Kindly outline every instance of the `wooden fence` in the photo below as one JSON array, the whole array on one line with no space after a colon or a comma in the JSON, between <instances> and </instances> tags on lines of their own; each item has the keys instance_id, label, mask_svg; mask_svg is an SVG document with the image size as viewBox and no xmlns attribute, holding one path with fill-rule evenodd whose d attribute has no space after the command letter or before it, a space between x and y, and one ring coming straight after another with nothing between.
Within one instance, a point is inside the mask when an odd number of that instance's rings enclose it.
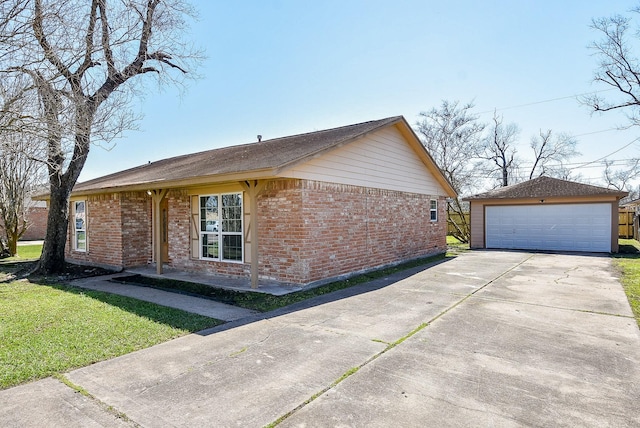
<instances>
[{"instance_id":1,"label":"wooden fence","mask_svg":"<svg viewBox=\"0 0 640 428\"><path fill-rule=\"evenodd\" d=\"M449 235L453 234L456 230L454 225L450 223L452 222L452 221L457 224L461 224L462 223L460 214L453 212L449 212L448 215L447 230L447 234ZM463 213L464 217L466 221L466 225L470 223L470 214L468 213Z\"/></svg>"},{"instance_id":2,"label":"wooden fence","mask_svg":"<svg viewBox=\"0 0 640 428\"><path fill-rule=\"evenodd\" d=\"M618 222L619 238L626 239L632 239L636 238L637 228L637 224L635 217L635 212L625 209L620 209L618 215Z\"/></svg>"}]
</instances>

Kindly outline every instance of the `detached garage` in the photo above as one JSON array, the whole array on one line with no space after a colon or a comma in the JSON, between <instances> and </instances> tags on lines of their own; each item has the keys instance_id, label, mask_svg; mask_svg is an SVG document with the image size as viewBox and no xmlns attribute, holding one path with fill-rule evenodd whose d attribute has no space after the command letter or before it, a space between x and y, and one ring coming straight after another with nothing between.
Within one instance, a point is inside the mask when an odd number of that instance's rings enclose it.
<instances>
[{"instance_id":1,"label":"detached garage","mask_svg":"<svg viewBox=\"0 0 640 428\"><path fill-rule=\"evenodd\" d=\"M465 198L470 204L471 230L470 248L510 249L597 252L618 252L618 201L628 193L615 190L547 177L540 177L536 179Z\"/></svg>"}]
</instances>

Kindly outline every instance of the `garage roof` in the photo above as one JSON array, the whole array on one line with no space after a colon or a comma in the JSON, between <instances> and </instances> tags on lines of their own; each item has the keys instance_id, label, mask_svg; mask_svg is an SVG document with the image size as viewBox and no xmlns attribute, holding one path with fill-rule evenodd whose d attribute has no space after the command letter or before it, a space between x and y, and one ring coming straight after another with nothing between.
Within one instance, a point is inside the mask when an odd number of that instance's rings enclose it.
<instances>
[{"instance_id":1,"label":"garage roof","mask_svg":"<svg viewBox=\"0 0 640 428\"><path fill-rule=\"evenodd\" d=\"M617 190L543 176L540 177L524 182L496 189L483 193L464 198L464 200L505 199L536 198L563 197L588 196L613 196L624 197L629 193Z\"/></svg>"}]
</instances>

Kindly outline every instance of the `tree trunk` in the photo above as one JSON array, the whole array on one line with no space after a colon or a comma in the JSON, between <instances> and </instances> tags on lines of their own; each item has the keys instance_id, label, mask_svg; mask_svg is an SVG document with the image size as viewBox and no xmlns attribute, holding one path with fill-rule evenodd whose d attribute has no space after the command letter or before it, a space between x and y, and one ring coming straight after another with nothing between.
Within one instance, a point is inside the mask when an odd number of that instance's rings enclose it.
<instances>
[{"instance_id":1,"label":"tree trunk","mask_svg":"<svg viewBox=\"0 0 640 428\"><path fill-rule=\"evenodd\" d=\"M52 183L49 207L47 229L41 256L36 272L48 274L59 273L64 270L66 241L69 221L69 191L61 186L54 186Z\"/></svg>"},{"instance_id":2,"label":"tree trunk","mask_svg":"<svg viewBox=\"0 0 640 428\"><path fill-rule=\"evenodd\" d=\"M8 249L11 257L15 257L17 254L17 242L19 238L18 234L16 233L11 232L11 237L8 241Z\"/></svg>"}]
</instances>

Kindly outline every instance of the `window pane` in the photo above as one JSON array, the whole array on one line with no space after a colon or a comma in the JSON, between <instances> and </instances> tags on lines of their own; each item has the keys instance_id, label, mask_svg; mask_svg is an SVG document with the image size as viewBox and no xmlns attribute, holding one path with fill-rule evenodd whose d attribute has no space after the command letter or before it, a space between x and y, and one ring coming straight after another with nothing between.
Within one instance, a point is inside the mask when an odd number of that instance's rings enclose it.
<instances>
[{"instance_id":1,"label":"window pane","mask_svg":"<svg viewBox=\"0 0 640 428\"><path fill-rule=\"evenodd\" d=\"M76 249L81 250L85 250L86 248L86 232L77 232L76 235Z\"/></svg>"},{"instance_id":2,"label":"window pane","mask_svg":"<svg viewBox=\"0 0 640 428\"><path fill-rule=\"evenodd\" d=\"M242 235L223 235L223 259L227 260L242 261Z\"/></svg>"},{"instance_id":3,"label":"window pane","mask_svg":"<svg viewBox=\"0 0 640 428\"><path fill-rule=\"evenodd\" d=\"M74 215L75 225L76 230L85 230L85 201L80 201L75 203L75 211Z\"/></svg>"},{"instance_id":4,"label":"window pane","mask_svg":"<svg viewBox=\"0 0 640 428\"><path fill-rule=\"evenodd\" d=\"M242 232L242 201L241 194L227 194L222 196L222 232Z\"/></svg>"},{"instance_id":5,"label":"window pane","mask_svg":"<svg viewBox=\"0 0 640 428\"><path fill-rule=\"evenodd\" d=\"M218 200L218 196L204 196L200 198L200 228L201 232L219 232Z\"/></svg>"},{"instance_id":6,"label":"window pane","mask_svg":"<svg viewBox=\"0 0 640 428\"><path fill-rule=\"evenodd\" d=\"M222 195L222 206L225 207L240 206L241 204L241 199L240 194L225 194L227 195Z\"/></svg>"},{"instance_id":7,"label":"window pane","mask_svg":"<svg viewBox=\"0 0 640 428\"><path fill-rule=\"evenodd\" d=\"M218 234L202 234L202 258L212 258L217 259L219 256L219 251Z\"/></svg>"}]
</instances>

